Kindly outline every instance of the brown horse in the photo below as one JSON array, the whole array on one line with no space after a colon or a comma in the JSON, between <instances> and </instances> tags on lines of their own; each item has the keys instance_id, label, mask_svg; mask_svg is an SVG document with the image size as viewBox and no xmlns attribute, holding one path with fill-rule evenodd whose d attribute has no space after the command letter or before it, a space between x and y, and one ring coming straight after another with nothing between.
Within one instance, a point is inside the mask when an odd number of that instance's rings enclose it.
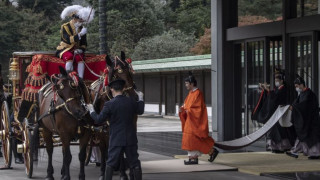
<instances>
[{"instance_id":1,"label":"brown horse","mask_svg":"<svg viewBox=\"0 0 320 180\"><path fill-rule=\"evenodd\" d=\"M109 71L108 76L104 76L104 77L98 80L91 85L91 96L94 101L94 106L97 113L101 111L105 102L110 100L113 98L109 87L104 84L106 80L111 81L117 79L122 79L126 81L124 93L128 96L137 98L134 87L133 77L132 76L133 70L130 64L130 62L126 61L125 53L121 51L121 56L120 58L116 56L113 60L107 55L106 60L108 67ZM108 134L104 133L98 133L96 137L100 140L99 146L101 153L101 168L100 179L103 179L106 163L108 146L109 138ZM121 177L126 176L125 174L124 161L122 160L120 164ZM134 120L136 125L137 119L137 115Z\"/></svg>"},{"instance_id":2,"label":"brown horse","mask_svg":"<svg viewBox=\"0 0 320 180\"><path fill-rule=\"evenodd\" d=\"M68 73L61 67L59 67L61 75L57 76L55 75L51 77L51 83L46 85L39 93L39 124L43 129L42 133L45 142L48 155L48 162L47 175L46 179L53 180L53 174L54 172L52 164L53 144L53 135L58 134L62 143L63 159L63 165L61 170L62 178L60 179L66 180L70 180L70 165L72 158L70 150L70 142L80 136L78 130L81 120L88 114L87 111L82 104L84 104L82 94L86 94L81 89L81 82L79 82L76 74ZM83 130L80 140L80 149L79 160L82 152L85 155L85 150L90 134ZM84 168L80 168L80 172L79 179L84 179ZM86 96L84 99L88 101ZM83 160L83 166L84 164L84 158Z\"/></svg>"}]
</instances>

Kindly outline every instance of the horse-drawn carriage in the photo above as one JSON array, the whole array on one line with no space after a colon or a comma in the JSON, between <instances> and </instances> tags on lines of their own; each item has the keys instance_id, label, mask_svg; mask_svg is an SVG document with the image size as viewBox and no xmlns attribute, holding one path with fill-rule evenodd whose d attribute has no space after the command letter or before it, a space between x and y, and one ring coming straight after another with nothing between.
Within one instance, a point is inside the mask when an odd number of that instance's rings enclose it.
<instances>
[{"instance_id":1,"label":"horse-drawn carriage","mask_svg":"<svg viewBox=\"0 0 320 180\"><path fill-rule=\"evenodd\" d=\"M37 148L46 148L49 156L48 174L46 179L53 179L52 154L53 147L58 146L63 146L63 158L62 179L70 179L69 168L71 160L70 145L80 145L80 151L79 155L80 165L80 171L79 178L84 180L84 167L85 161L88 161L90 153L87 153L87 147L94 144L98 144L103 151L102 158L101 172L102 176L105 168L106 150L108 143L107 125L103 125L95 126L89 117L85 105L87 103L93 103L97 112L102 109L104 101L110 100L112 96L108 90L107 84L110 78L119 78L126 79L126 90L128 94L134 95L133 83L131 73L132 72L131 61L126 60L124 54L111 60L109 56L103 55L86 54L85 61L86 68L83 80L79 79L76 73L70 72L66 72L63 68L65 63L60 59L54 56L53 52L15 52L10 60L9 75L9 79L11 83L11 88L5 92L13 95L1 102L0 140L2 141L3 162L4 168L10 168L12 159L12 138L19 139L22 143L17 145L17 151L23 155L26 173L29 178L32 178L33 168L33 161L37 159Z\"/></svg>"}]
</instances>

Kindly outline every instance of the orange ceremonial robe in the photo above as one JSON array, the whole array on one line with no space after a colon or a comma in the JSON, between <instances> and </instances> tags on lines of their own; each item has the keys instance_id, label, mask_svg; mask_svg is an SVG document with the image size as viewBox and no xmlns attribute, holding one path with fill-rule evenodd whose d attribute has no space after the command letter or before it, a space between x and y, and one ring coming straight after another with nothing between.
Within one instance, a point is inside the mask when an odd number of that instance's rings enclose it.
<instances>
[{"instance_id":1,"label":"orange ceremonial robe","mask_svg":"<svg viewBox=\"0 0 320 180\"><path fill-rule=\"evenodd\" d=\"M208 118L207 111L202 92L198 89L189 93L185 100L184 105L184 110L181 112L179 114L182 125L182 130L183 134L182 139L182 149L189 151L199 151L204 154L208 154L210 150L213 147L214 143L213 137L209 136L208 123Z\"/></svg>"}]
</instances>

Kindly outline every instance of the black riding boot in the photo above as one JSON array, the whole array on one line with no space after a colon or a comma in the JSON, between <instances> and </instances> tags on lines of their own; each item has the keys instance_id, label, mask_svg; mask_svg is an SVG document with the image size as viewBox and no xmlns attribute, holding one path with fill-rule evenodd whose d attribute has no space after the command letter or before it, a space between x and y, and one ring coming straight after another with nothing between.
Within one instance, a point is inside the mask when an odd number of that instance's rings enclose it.
<instances>
[{"instance_id":1,"label":"black riding boot","mask_svg":"<svg viewBox=\"0 0 320 180\"><path fill-rule=\"evenodd\" d=\"M141 165L139 166L135 166L137 167L132 168L134 176L134 180L142 180L142 172Z\"/></svg>"},{"instance_id":2,"label":"black riding boot","mask_svg":"<svg viewBox=\"0 0 320 180\"><path fill-rule=\"evenodd\" d=\"M110 166L106 165L105 173L104 176L104 180L112 180L113 172L113 168Z\"/></svg>"},{"instance_id":3,"label":"black riding boot","mask_svg":"<svg viewBox=\"0 0 320 180\"><path fill-rule=\"evenodd\" d=\"M126 158L124 158L124 154L122 152L122 155L120 157L120 164L119 168L120 174L120 180L128 180L128 175L127 177L126 171L127 169Z\"/></svg>"},{"instance_id":4,"label":"black riding boot","mask_svg":"<svg viewBox=\"0 0 320 180\"><path fill-rule=\"evenodd\" d=\"M17 153L17 145L19 142L21 143L20 141L15 138L12 138L12 149L15 159L15 163L18 164L23 164L24 162L22 155L23 154Z\"/></svg>"},{"instance_id":5,"label":"black riding boot","mask_svg":"<svg viewBox=\"0 0 320 180\"><path fill-rule=\"evenodd\" d=\"M129 174L130 180L134 180L134 173L132 168L130 168Z\"/></svg>"},{"instance_id":6,"label":"black riding boot","mask_svg":"<svg viewBox=\"0 0 320 180\"><path fill-rule=\"evenodd\" d=\"M128 176L127 176L126 172L121 172L120 176L120 180L128 180Z\"/></svg>"}]
</instances>

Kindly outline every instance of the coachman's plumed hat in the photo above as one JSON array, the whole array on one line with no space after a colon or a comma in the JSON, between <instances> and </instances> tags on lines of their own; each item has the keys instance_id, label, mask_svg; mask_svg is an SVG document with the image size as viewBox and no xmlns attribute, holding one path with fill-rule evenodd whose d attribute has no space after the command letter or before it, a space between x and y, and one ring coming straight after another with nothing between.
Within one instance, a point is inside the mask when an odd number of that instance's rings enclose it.
<instances>
[{"instance_id":1,"label":"coachman's plumed hat","mask_svg":"<svg viewBox=\"0 0 320 180\"><path fill-rule=\"evenodd\" d=\"M71 5L73 6L69 6L64 9L61 14L61 19L64 20L68 17L71 17L83 20L84 21L87 23L89 23L94 19L94 15L95 11L93 8L89 7L83 7L79 5Z\"/></svg>"}]
</instances>

